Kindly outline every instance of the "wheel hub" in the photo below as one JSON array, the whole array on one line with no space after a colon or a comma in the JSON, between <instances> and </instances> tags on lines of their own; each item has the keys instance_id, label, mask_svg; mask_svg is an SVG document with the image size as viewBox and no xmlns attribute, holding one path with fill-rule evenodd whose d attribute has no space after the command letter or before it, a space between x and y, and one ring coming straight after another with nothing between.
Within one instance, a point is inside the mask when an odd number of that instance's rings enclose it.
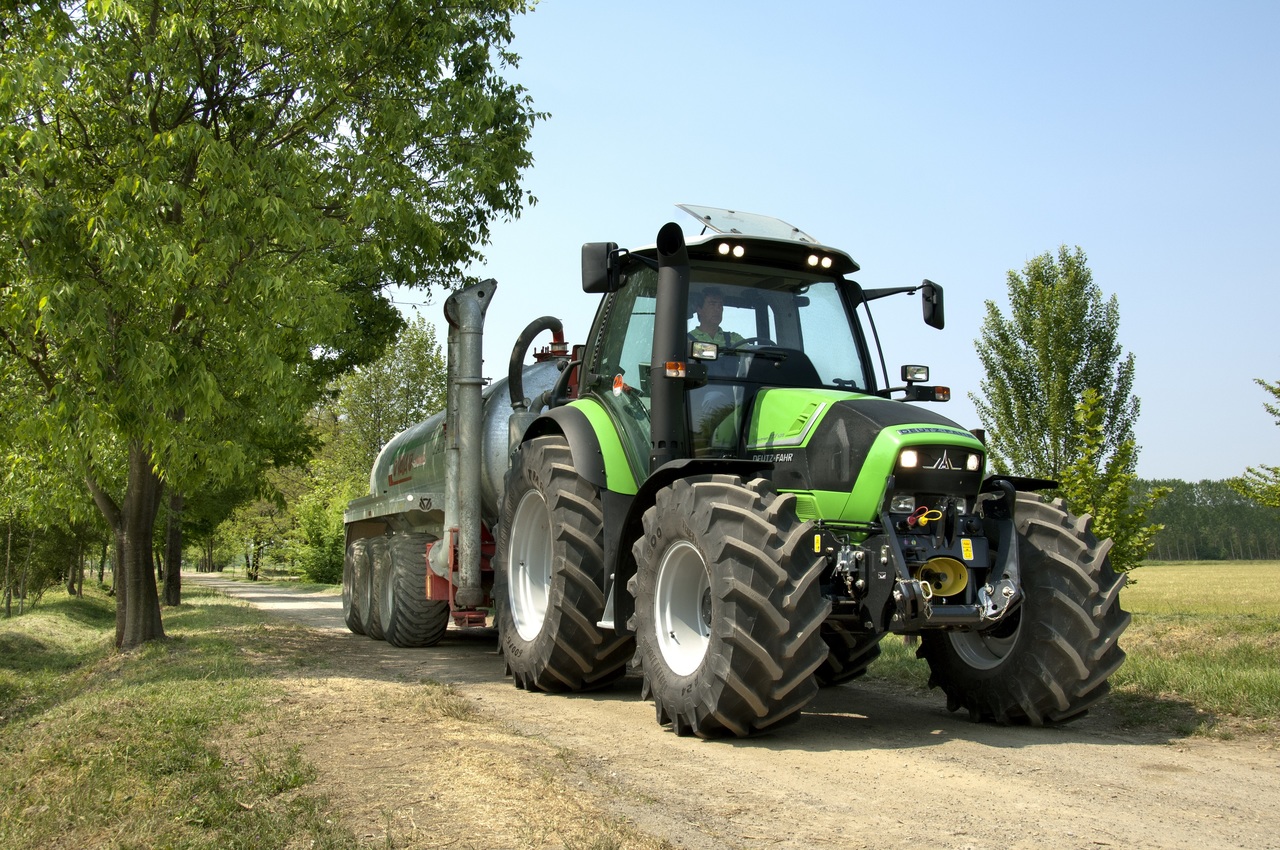
<instances>
[{"instance_id":1,"label":"wheel hub","mask_svg":"<svg viewBox=\"0 0 1280 850\"><path fill-rule=\"evenodd\" d=\"M713 605L709 571L699 550L688 541L678 541L667 550L660 561L656 578L654 600L654 623L658 648L665 662L675 675L686 676L697 670L706 655L712 631Z\"/></svg>"},{"instance_id":2,"label":"wheel hub","mask_svg":"<svg viewBox=\"0 0 1280 850\"><path fill-rule=\"evenodd\" d=\"M549 508L543 496L537 490L530 490L523 495L516 509L511 528L510 562L508 566L508 599L512 616L518 634L524 641L533 641L541 633L547 613L552 569L552 532Z\"/></svg>"}]
</instances>

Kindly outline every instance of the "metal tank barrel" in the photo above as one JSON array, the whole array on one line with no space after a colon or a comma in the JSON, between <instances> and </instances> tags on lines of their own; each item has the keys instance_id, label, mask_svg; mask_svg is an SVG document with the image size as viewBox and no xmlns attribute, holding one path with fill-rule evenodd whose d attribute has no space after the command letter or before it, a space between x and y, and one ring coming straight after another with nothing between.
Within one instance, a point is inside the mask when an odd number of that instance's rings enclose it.
<instances>
[{"instance_id":1,"label":"metal tank barrel","mask_svg":"<svg viewBox=\"0 0 1280 850\"><path fill-rule=\"evenodd\" d=\"M370 475L370 497L384 497L394 505L398 497L407 506L411 496L417 501L438 493L440 500L427 506L427 512L442 511L447 479L445 412L441 411L424 421L413 425L390 440L378 455ZM483 410L481 421L481 518L490 529L495 528L500 510L504 478L509 462L509 419L513 411L508 396L508 378L502 378L489 384L482 392ZM561 372L556 362L543 362L525 366L522 371L523 393L532 398L552 389ZM418 528L438 536L441 517L435 517L436 528Z\"/></svg>"}]
</instances>

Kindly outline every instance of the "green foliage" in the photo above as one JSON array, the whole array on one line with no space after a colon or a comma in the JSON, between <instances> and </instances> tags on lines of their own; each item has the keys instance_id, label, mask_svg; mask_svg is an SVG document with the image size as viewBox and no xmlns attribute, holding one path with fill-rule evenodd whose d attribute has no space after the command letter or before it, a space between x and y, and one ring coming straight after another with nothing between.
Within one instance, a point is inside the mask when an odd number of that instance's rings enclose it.
<instances>
[{"instance_id":1,"label":"green foliage","mask_svg":"<svg viewBox=\"0 0 1280 850\"><path fill-rule=\"evenodd\" d=\"M1237 492L1258 503L1280 509L1280 467L1263 465L1247 468L1245 474L1230 481L1231 485ZM1263 387L1273 398L1280 402L1280 382L1269 383L1261 379L1256 379L1256 383ZM1280 405L1267 403L1263 407L1280 423Z\"/></svg>"},{"instance_id":2,"label":"green foliage","mask_svg":"<svg viewBox=\"0 0 1280 850\"><path fill-rule=\"evenodd\" d=\"M1124 354L1118 342L1119 310L1115 295L1105 301L1078 246L1073 253L1064 244L1055 259L1049 252L1029 260L1021 274L1009 270L1007 282L1010 314L1006 319L995 302L986 301L986 314L976 348L986 376L981 385L984 397L970 394L988 434L988 445L995 468L1000 472L1053 479L1076 459L1081 442L1081 427L1074 413L1087 388L1098 393L1104 437L1097 457L1103 462L1132 439L1140 402L1133 395L1134 357Z\"/></svg>"},{"instance_id":3,"label":"green foliage","mask_svg":"<svg viewBox=\"0 0 1280 850\"><path fill-rule=\"evenodd\" d=\"M1139 498L1135 498L1137 451L1131 439L1121 443L1109 457L1103 458L1106 435L1099 395L1091 388L1086 388L1075 414L1079 445L1072 448L1077 458L1059 474L1062 493L1071 510L1077 514L1090 513L1094 519L1094 530L1098 538L1112 538L1111 564L1115 570L1124 572L1141 565L1162 526L1147 523L1148 513L1169 490L1157 487L1146 490Z\"/></svg>"},{"instance_id":4,"label":"green foliage","mask_svg":"<svg viewBox=\"0 0 1280 850\"><path fill-rule=\"evenodd\" d=\"M1230 481L1203 480L1198 482L1161 480L1138 482L1138 492L1158 488L1168 491L1147 515L1151 521L1162 526L1154 541L1152 557L1163 560L1207 560L1280 559L1280 510L1254 502L1234 489Z\"/></svg>"},{"instance_id":5,"label":"green foliage","mask_svg":"<svg viewBox=\"0 0 1280 850\"><path fill-rule=\"evenodd\" d=\"M331 419L326 450L317 460L316 469L321 479L357 483L362 493L367 490L369 473L380 450L395 435L444 408L446 395L446 362L437 340L434 327L419 315L409 322L383 357L340 378L335 384L336 398L324 413Z\"/></svg>"},{"instance_id":6,"label":"green foliage","mask_svg":"<svg viewBox=\"0 0 1280 850\"><path fill-rule=\"evenodd\" d=\"M453 287L487 240L492 219L517 215L527 199L518 187L536 114L525 91L501 76L517 59L508 51L513 17L527 9L523 0L319 4L301 0L254 6L217 0L203 4L55 3L12 5L0 23L0 347L5 375L20 372L33 402L8 406L9 425L78 485L82 480L126 547L123 570L139 580L149 572L151 529L161 486L175 486L198 511L202 492L255 491L265 468L301 461L313 447L305 418L332 379L379 355L402 321L383 291L390 285ZM122 609L137 613L149 607L144 584L128 581L131 602Z\"/></svg>"},{"instance_id":7,"label":"green foliage","mask_svg":"<svg viewBox=\"0 0 1280 850\"><path fill-rule=\"evenodd\" d=\"M318 487L300 497L294 509L303 545L299 554L300 572L308 581L331 584L341 583L344 563L345 530L343 514L348 503L357 493L355 488L327 490Z\"/></svg>"}]
</instances>

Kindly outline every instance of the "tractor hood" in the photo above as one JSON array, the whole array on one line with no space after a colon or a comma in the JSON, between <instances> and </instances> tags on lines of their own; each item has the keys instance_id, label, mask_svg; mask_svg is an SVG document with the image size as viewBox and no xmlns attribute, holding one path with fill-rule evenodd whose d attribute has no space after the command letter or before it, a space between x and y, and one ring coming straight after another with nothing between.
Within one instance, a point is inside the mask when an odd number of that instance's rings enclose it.
<instances>
[{"instance_id":1,"label":"tractor hood","mask_svg":"<svg viewBox=\"0 0 1280 850\"><path fill-rule=\"evenodd\" d=\"M895 491L973 499L980 489L985 463L985 449L980 441L960 425L932 411L903 402L872 396L828 390L766 389L757 394L745 435L746 458L774 463L773 482L779 489L799 492L801 513L840 522L869 522L878 515L886 493L886 484L893 475Z\"/></svg>"}]
</instances>

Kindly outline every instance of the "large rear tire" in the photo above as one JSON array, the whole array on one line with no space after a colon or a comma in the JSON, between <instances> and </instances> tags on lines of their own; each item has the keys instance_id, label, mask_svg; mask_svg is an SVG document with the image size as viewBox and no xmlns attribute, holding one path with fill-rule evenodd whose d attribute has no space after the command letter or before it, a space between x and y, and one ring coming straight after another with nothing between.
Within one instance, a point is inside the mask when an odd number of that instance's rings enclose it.
<instances>
[{"instance_id":1,"label":"large rear tire","mask_svg":"<svg viewBox=\"0 0 1280 850\"><path fill-rule=\"evenodd\" d=\"M818 690L813 673L829 654L819 632L831 606L821 595L818 579L823 563L808 544L811 526L796 517L793 494L778 495L764 478L746 482L733 475L711 475L678 480L657 493L655 503L644 515L644 535L633 547L638 572L628 585L636 600L634 626L644 677L642 697L654 700L657 720L680 735L693 734L702 738L755 735L794 721Z\"/></svg>"},{"instance_id":2,"label":"large rear tire","mask_svg":"<svg viewBox=\"0 0 1280 850\"><path fill-rule=\"evenodd\" d=\"M390 542L390 574L384 585L380 608L382 631L387 642L398 647L425 647L438 643L447 630L450 618L450 609L448 601L428 599L426 593L427 568L426 546L433 538L425 533L402 532L393 535Z\"/></svg>"},{"instance_id":3,"label":"large rear tire","mask_svg":"<svg viewBox=\"0 0 1280 850\"><path fill-rule=\"evenodd\" d=\"M500 645L508 672L518 688L545 691L578 691L603 687L623 675L634 650L634 640L597 627L604 610L603 512L597 488L577 475L567 443L559 435L536 438L519 449L508 477L502 523L498 535L494 594Z\"/></svg>"},{"instance_id":4,"label":"large rear tire","mask_svg":"<svg viewBox=\"0 0 1280 850\"><path fill-rule=\"evenodd\" d=\"M344 621L349 630L355 634L364 635L364 630L360 605L360 600L367 595L367 586L369 574L369 557L367 539L357 539L348 546L344 560L342 599Z\"/></svg>"},{"instance_id":5,"label":"large rear tire","mask_svg":"<svg viewBox=\"0 0 1280 850\"><path fill-rule=\"evenodd\" d=\"M1119 605L1119 593L1127 578L1114 572L1109 561L1110 540L1099 542L1091 532L1091 517L1072 517L1059 499L1047 504L1036 495L1019 493L1016 508L1019 559L1024 597L1020 608L989 632L925 632L917 654L931 666L930 685L945 691L949 710L967 709L972 720L1038 726L1066 722L1084 713L1109 691L1108 680L1126 658L1117 641L1131 619Z\"/></svg>"},{"instance_id":6,"label":"large rear tire","mask_svg":"<svg viewBox=\"0 0 1280 850\"><path fill-rule=\"evenodd\" d=\"M389 540L386 535L368 538L369 566L368 577L363 586L364 594L359 598L359 603L363 633L375 640L383 640L385 636L381 625L381 601L386 583L389 578L391 564Z\"/></svg>"},{"instance_id":7,"label":"large rear tire","mask_svg":"<svg viewBox=\"0 0 1280 850\"><path fill-rule=\"evenodd\" d=\"M829 621L823 624L820 634L828 649L828 656L814 673L819 687L831 687L852 681L864 675L871 664L881 653L880 644L883 634L865 634L849 631L839 621Z\"/></svg>"}]
</instances>

